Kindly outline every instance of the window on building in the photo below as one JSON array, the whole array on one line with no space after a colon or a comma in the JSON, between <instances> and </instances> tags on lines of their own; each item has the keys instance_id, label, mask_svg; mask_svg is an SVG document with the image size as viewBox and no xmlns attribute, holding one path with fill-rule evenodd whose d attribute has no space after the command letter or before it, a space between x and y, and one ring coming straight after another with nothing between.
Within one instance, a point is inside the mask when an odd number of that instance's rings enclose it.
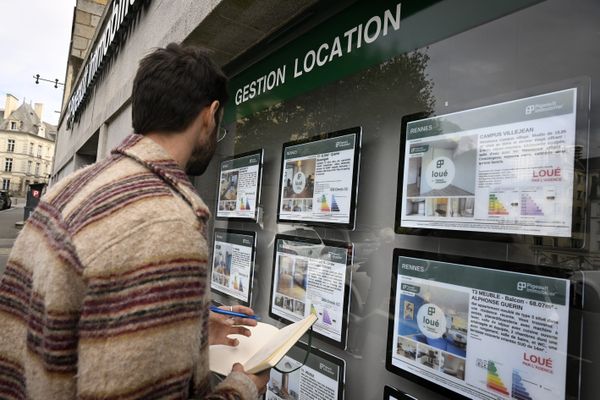
<instances>
[{"instance_id":1,"label":"window on building","mask_svg":"<svg viewBox=\"0 0 600 400\"><path fill-rule=\"evenodd\" d=\"M15 140L13 139L8 139L7 152L14 152L15 144Z\"/></svg>"},{"instance_id":2,"label":"window on building","mask_svg":"<svg viewBox=\"0 0 600 400\"><path fill-rule=\"evenodd\" d=\"M35 174L37 176L39 175L40 169L40 163L36 163Z\"/></svg>"},{"instance_id":3,"label":"window on building","mask_svg":"<svg viewBox=\"0 0 600 400\"><path fill-rule=\"evenodd\" d=\"M33 155L34 147L34 143L32 142L30 142L29 154L32 155Z\"/></svg>"},{"instance_id":4,"label":"window on building","mask_svg":"<svg viewBox=\"0 0 600 400\"><path fill-rule=\"evenodd\" d=\"M42 146L40 145L38 145L37 157L41 157L42 150Z\"/></svg>"},{"instance_id":5,"label":"window on building","mask_svg":"<svg viewBox=\"0 0 600 400\"><path fill-rule=\"evenodd\" d=\"M7 172L11 172L12 170L13 163L13 159L11 158L6 158L5 165L5 171Z\"/></svg>"},{"instance_id":6,"label":"window on building","mask_svg":"<svg viewBox=\"0 0 600 400\"><path fill-rule=\"evenodd\" d=\"M3 177L2 184L2 190L10 190L10 179L4 178Z\"/></svg>"},{"instance_id":7,"label":"window on building","mask_svg":"<svg viewBox=\"0 0 600 400\"><path fill-rule=\"evenodd\" d=\"M17 122L15 121L11 121L10 124L10 130L17 130Z\"/></svg>"},{"instance_id":8,"label":"window on building","mask_svg":"<svg viewBox=\"0 0 600 400\"><path fill-rule=\"evenodd\" d=\"M32 161L28 161L27 169L27 173L31 173Z\"/></svg>"}]
</instances>

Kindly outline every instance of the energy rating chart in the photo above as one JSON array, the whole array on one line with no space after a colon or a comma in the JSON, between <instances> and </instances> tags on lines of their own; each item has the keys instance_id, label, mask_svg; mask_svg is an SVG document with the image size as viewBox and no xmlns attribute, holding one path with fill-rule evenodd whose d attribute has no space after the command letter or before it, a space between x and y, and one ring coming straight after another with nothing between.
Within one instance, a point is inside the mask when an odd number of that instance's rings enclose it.
<instances>
[{"instance_id":1,"label":"energy rating chart","mask_svg":"<svg viewBox=\"0 0 600 400\"><path fill-rule=\"evenodd\" d=\"M504 383L499 375L498 370L494 362L495 361L488 361L487 380L487 387L494 391L508 396L509 393Z\"/></svg>"},{"instance_id":2,"label":"energy rating chart","mask_svg":"<svg viewBox=\"0 0 600 400\"><path fill-rule=\"evenodd\" d=\"M340 208L336 200L336 199L335 195L331 195L331 202L328 202L326 195L322 195L320 201L319 200L320 206L320 208L319 206L321 212L340 212Z\"/></svg>"},{"instance_id":3,"label":"energy rating chart","mask_svg":"<svg viewBox=\"0 0 600 400\"><path fill-rule=\"evenodd\" d=\"M325 195L322 195L320 205L320 211L323 212L330 212L331 210L331 209L328 202L327 203L327 199Z\"/></svg>"},{"instance_id":4,"label":"energy rating chart","mask_svg":"<svg viewBox=\"0 0 600 400\"><path fill-rule=\"evenodd\" d=\"M331 198L331 211L334 212L340 212L340 209L336 200L335 195L332 195Z\"/></svg>"},{"instance_id":5,"label":"energy rating chart","mask_svg":"<svg viewBox=\"0 0 600 400\"><path fill-rule=\"evenodd\" d=\"M506 220L514 220L520 216L521 193L518 189L509 187L510 188L494 188L489 192L487 206L487 213L488 217L499 218Z\"/></svg>"},{"instance_id":6,"label":"energy rating chart","mask_svg":"<svg viewBox=\"0 0 600 400\"><path fill-rule=\"evenodd\" d=\"M504 205L498 198L496 194L490 193L489 197L488 208L488 215L509 215L509 213L507 209Z\"/></svg>"},{"instance_id":7,"label":"energy rating chart","mask_svg":"<svg viewBox=\"0 0 600 400\"><path fill-rule=\"evenodd\" d=\"M518 370L514 369L512 376L512 398L519 400L533 400L523 383L523 380Z\"/></svg>"},{"instance_id":8,"label":"energy rating chart","mask_svg":"<svg viewBox=\"0 0 600 400\"><path fill-rule=\"evenodd\" d=\"M543 216L544 214L542 210L539 206L534 200L529 193L523 193L521 196L521 215L526 216Z\"/></svg>"}]
</instances>

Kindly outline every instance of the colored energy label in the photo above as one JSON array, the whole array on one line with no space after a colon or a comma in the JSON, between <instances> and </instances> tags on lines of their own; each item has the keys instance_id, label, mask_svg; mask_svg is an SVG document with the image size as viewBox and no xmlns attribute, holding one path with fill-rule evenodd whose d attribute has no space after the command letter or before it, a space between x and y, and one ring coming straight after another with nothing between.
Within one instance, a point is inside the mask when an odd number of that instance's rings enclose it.
<instances>
[{"instance_id":1,"label":"colored energy label","mask_svg":"<svg viewBox=\"0 0 600 400\"><path fill-rule=\"evenodd\" d=\"M331 209L327 201L327 199L325 195L322 195L320 209L321 212L330 212L331 210Z\"/></svg>"},{"instance_id":2,"label":"colored energy label","mask_svg":"<svg viewBox=\"0 0 600 400\"><path fill-rule=\"evenodd\" d=\"M544 214L540 208L530 195L526 193L522 193L521 198L521 215L534 216L543 216Z\"/></svg>"},{"instance_id":3,"label":"colored energy label","mask_svg":"<svg viewBox=\"0 0 600 400\"><path fill-rule=\"evenodd\" d=\"M523 383L522 377L520 375L518 370L513 370L512 379L512 398L519 400L533 400L533 399L528 392L525 387Z\"/></svg>"},{"instance_id":4,"label":"colored energy label","mask_svg":"<svg viewBox=\"0 0 600 400\"><path fill-rule=\"evenodd\" d=\"M322 319L325 324L331 325L332 323L332 321L328 312L327 313L327 309L324 309L323 316L323 318Z\"/></svg>"},{"instance_id":5,"label":"colored energy label","mask_svg":"<svg viewBox=\"0 0 600 400\"><path fill-rule=\"evenodd\" d=\"M243 196L240 200L240 210L250 210L250 203L247 198L244 200Z\"/></svg>"},{"instance_id":6,"label":"colored energy label","mask_svg":"<svg viewBox=\"0 0 600 400\"><path fill-rule=\"evenodd\" d=\"M489 196L488 207L488 215L508 215L509 213L502 203L495 194L490 194Z\"/></svg>"},{"instance_id":7,"label":"colored energy label","mask_svg":"<svg viewBox=\"0 0 600 400\"><path fill-rule=\"evenodd\" d=\"M331 207L328 202L326 195L322 195L320 203L320 211L323 212L339 212L340 210L335 197L333 194L331 197Z\"/></svg>"},{"instance_id":8,"label":"colored energy label","mask_svg":"<svg viewBox=\"0 0 600 400\"><path fill-rule=\"evenodd\" d=\"M246 197L245 201L244 198L240 199L240 205L239 209L242 210L250 210L251 208L247 198Z\"/></svg>"},{"instance_id":9,"label":"colored energy label","mask_svg":"<svg viewBox=\"0 0 600 400\"><path fill-rule=\"evenodd\" d=\"M335 212L339 212L340 210L335 197L336 196L332 195L331 202L331 211Z\"/></svg>"},{"instance_id":10,"label":"colored energy label","mask_svg":"<svg viewBox=\"0 0 600 400\"><path fill-rule=\"evenodd\" d=\"M499 376L498 371L493 361L488 361L488 365L487 382L486 386L490 389L505 395L509 395L510 394Z\"/></svg>"}]
</instances>

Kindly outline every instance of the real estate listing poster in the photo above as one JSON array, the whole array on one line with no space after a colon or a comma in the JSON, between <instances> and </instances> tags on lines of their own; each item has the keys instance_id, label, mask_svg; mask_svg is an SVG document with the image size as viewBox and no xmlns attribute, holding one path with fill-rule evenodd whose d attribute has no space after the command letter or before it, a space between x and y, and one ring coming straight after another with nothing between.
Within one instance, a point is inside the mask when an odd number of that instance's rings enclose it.
<instances>
[{"instance_id":1,"label":"real estate listing poster","mask_svg":"<svg viewBox=\"0 0 600 400\"><path fill-rule=\"evenodd\" d=\"M257 216L257 205L260 199L260 183L263 153L263 149L221 161L217 206L217 218L231 218L256 220Z\"/></svg>"},{"instance_id":2,"label":"real estate listing poster","mask_svg":"<svg viewBox=\"0 0 600 400\"><path fill-rule=\"evenodd\" d=\"M566 398L567 346L569 311L569 280L510 272L404 256L395 251L393 302L394 317L389 329L388 368L403 370L464 396L474 399L558 400Z\"/></svg>"},{"instance_id":3,"label":"real estate listing poster","mask_svg":"<svg viewBox=\"0 0 600 400\"><path fill-rule=\"evenodd\" d=\"M316 223L342 225L353 228L359 162L360 128L344 131L352 133L341 135L335 133L329 138L298 144L290 143L284 144L278 217L280 221Z\"/></svg>"},{"instance_id":4,"label":"real estate listing poster","mask_svg":"<svg viewBox=\"0 0 600 400\"><path fill-rule=\"evenodd\" d=\"M271 313L274 318L295 322L302 319L311 313L316 315L318 319L313 326L314 332L335 343L345 345L347 325L347 311L349 303L349 290L350 272L347 267L352 264L352 245L344 243L330 242L315 243L278 235L275 241L275 251L273 275L271 293Z\"/></svg>"},{"instance_id":5,"label":"real estate listing poster","mask_svg":"<svg viewBox=\"0 0 600 400\"><path fill-rule=\"evenodd\" d=\"M402 183L400 227L551 236L556 237L570 237L572 232L572 219L577 89L573 88L460 112L407 122L405 127L404 156Z\"/></svg>"},{"instance_id":6,"label":"real estate listing poster","mask_svg":"<svg viewBox=\"0 0 600 400\"><path fill-rule=\"evenodd\" d=\"M214 234L214 239L211 282L211 288L225 295L239 300L246 305L250 304L254 265L255 233L220 229L215 229Z\"/></svg>"},{"instance_id":7,"label":"real estate listing poster","mask_svg":"<svg viewBox=\"0 0 600 400\"><path fill-rule=\"evenodd\" d=\"M289 373L284 373L271 369L270 376L265 396L266 400L311 400L315 399L326 400L343 400L343 388L345 372L345 361L322 351L312 348L305 364L297 370ZM277 367L282 371L291 371L302 365L307 351L307 346L298 342L279 363Z\"/></svg>"}]
</instances>

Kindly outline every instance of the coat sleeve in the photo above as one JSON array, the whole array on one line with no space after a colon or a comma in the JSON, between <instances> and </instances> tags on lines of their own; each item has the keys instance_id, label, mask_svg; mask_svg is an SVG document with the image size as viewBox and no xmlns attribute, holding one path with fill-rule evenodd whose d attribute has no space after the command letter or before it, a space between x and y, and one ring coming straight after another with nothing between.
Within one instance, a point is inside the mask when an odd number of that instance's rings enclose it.
<instances>
[{"instance_id":1,"label":"coat sleeve","mask_svg":"<svg viewBox=\"0 0 600 400\"><path fill-rule=\"evenodd\" d=\"M78 396L83 399L110 398L140 399L145 398L187 398L191 396L209 399L256 399L257 388L245 374L232 373L213 391L209 386L208 343L208 311L209 293L208 248L204 224L198 220L191 222L179 218L171 219L164 217L145 221L125 230L108 242L94 249L87 258L85 273L87 288L83 302L79 324Z\"/></svg>"}]
</instances>

